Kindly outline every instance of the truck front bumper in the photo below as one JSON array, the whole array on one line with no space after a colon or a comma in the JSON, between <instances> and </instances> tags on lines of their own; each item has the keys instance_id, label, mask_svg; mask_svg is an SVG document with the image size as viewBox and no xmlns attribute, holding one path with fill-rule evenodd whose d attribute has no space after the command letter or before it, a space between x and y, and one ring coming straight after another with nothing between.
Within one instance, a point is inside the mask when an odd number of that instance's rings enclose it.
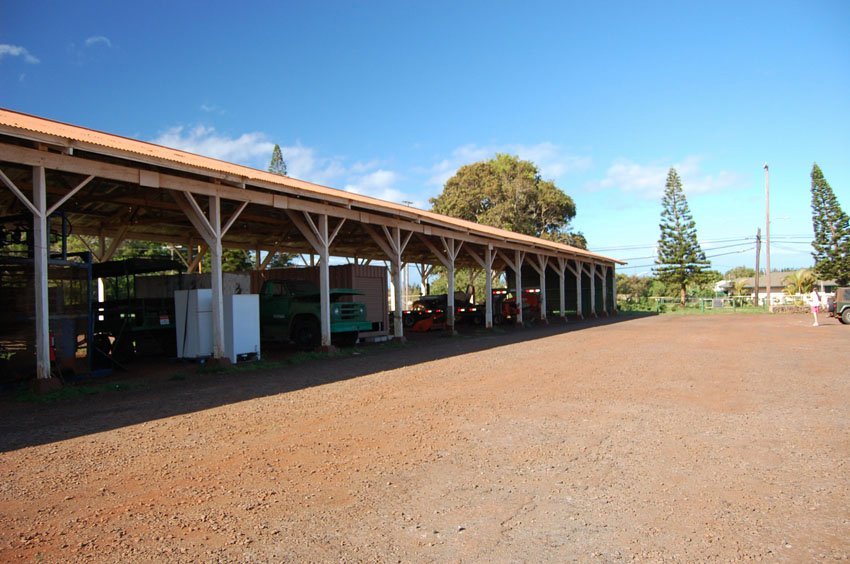
<instances>
[{"instance_id":1,"label":"truck front bumper","mask_svg":"<svg viewBox=\"0 0 850 564\"><path fill-rule=\"evenodd\" d=\"M368 321L337 321L331 323L331 333L370 331L372 330L372 322Z\"/></svg>"}]
</instances>

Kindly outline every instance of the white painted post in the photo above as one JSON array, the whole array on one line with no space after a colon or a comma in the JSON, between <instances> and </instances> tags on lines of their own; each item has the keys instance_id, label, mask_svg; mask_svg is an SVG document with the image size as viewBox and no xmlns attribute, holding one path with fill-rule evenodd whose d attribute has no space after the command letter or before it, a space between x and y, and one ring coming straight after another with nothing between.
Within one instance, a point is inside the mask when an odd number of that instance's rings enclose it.
<instances>
[{"instance_id":1,"label":"white painted post","mask_svg":"<svg viewBox=\"0 0 850 564\"><path fill-rule=\"evenodd\" d=\"M557 260L559 268L559 312L561 318L565 323L567 319L565 311L565 281L566 259L559 256Z\"/></svg>"},{"instance_id":2,"label":"white painted post","mask_svg":"<svg viewBox=\"0 0 850 564\"><path fill-rule=\"evenodd\" d=\"M454 295L455 291L455 260L456 256L455 251L455 240L451 239L446 239L446 249L448 257L447 270L447 277L448 284L446 321L447 329L454 334L455 326L455 299Z\"/></svg>"},{"instance_id":3,"label":"white painted post","mask_svg":"<svg viewBox=\"0 0 850 564\"><path fill-rule=\"evenodd\" d=\"M323 214L319 216L318 235L318 241L320 245L319 252L320 259L319 264L320 300L320 310L321 344L323 350L329 350L332 345L331 337L330 302L329 257L328 216Z\"/></svg>"},{"instance_id":4,"label":"white painted post","mask_svg":"<svg viewBox=\"0 0 850 564\"><path fill-rule=\"evenodd\" d=\"M576 285L577 307L577 315L580 319L584 319L584 311L582 295L582 281L584 270L583 262L576 259L575 261L576 265L576 270L574 273L576 276Z\"/></svg>"},{"instance_id":5,"label":"white painted post","mask_svg":"<svg viewBox=\"0 0 850 564\"><path fill-rule=\"evenodd\" d=\"M607 317L609 313L608 309L607 286L607 266L601 264L600 268L602 275L602 283L603 305L603 310Z\"/></svg>"},{"instance_id":6,"label":"white painted post","mask_svg":"<svg viewBox=\"0 0 850 564\"><path fill-rule=\"evenodd\" d=\"M37 165L33 170L33 204L37 212L34 216L34 278L36 337L36 373L37 379L50 379L49 315L48 292L48 271L49 237L47 228L46 203L46 177L45 168Z\"/></svg>"},{"instance_id":7,"label":"white painted post","mask_svg":"<svg viewBox=\"0 0 850 564\"><path fill-rule=\"evenodd\" d=\"M390 280L389 281L389 301L392 305L394 311L395 310L396 298L396 287L395 266L394 260L390 254L389 267L388 271ZM393 316L395 319L395 312Z\"/></svg>"},{"instance_id":8,"label":"white painted post","mask_svg":"<svg viewBox=\"0 0 850 564\"><path fill-rule=\"evenodd\" d=\"M395 289L394 294L394 338L403 339L403 303L402 258L403 247L401 241L401 233L400 228L394 227L392 233L392 238L391 247L393 251L392 262L392 272L394 280L393 284Z\"/></svg>"},{"instance_id":9,"label":"white painted post","mask_svg":"<svg viewBox=\"0 0 850 564\"><path fill-rule=\"evenodd\" d=\"M523 324L523 298L521 275L523 258L523 253L517 250L515 253L515 283L516 303L518 312L516 319L516 324L522 326Z\"/></svg>"},{"instance_id":10,"label":"white painted post","mask_svg":"<svg viewBox=\"0 0 850 564\"><path fill-rule=\"evenodd\" d=\"M485 279L486 277L485 290L486 309L485 318L485 327L492 330L493 324L493 311L492 288L492 276L493 252L492 245L488 244L485 250Z\"/></svg>"},{"instance_id":11,"label":"white painted post","mask_svg":"<svg viewBox=\"0 0 850 564\"><path fill-rule=\"evenodd\" d=\"M590 276L590 282L591 304L591 314L593 317L597 317L596 306L596 286L595 281L596 273L595 275L596 267L595 263L591 262L588 268L588 272Z\"/></svg>"},{"instance_id":12,"label":"white painted post","mask_svg":"<svg viewBox=\"0 0 850 564\"><path fill-rule=\"evenodd\" d=\"M217 359L225 358L224 341L224 320L222 268L221 214L220 205L220 198L216 196L209 196L209 205L210 227L212 227L213 235L210 247L211 257L212 320L213 324L213 356Z\"/></svg>"},{"instance_id":13,"label":"white painted post","mask_svg":"<svg viewBox=\"0 0 850 564\"><path fill-rule=\"evenodd\" d=\"M548 323L547 312L546 274L546 271L548 267L548 257L542 255L538 255L538 262L540 269L539 273L540 285L540 315L542 323Z\"/></svg>"}]
</instances>

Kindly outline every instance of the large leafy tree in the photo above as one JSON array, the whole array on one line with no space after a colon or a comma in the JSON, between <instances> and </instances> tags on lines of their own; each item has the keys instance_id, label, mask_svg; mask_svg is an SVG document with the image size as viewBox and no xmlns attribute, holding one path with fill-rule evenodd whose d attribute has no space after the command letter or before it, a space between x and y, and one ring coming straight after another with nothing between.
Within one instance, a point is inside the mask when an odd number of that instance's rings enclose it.
<instances>
[{"instance_id":1,"label":"large leafy tree","mask_svg":"<svg viewBox=\"0 0 850 564\"><path fill-rule=\"evenodd\" d=\"M687 286L694 283L698 284L704 280L709 263L698 242L695 222L692 217L682 186L681 181L675 169L671 168L668 174L663 198L658 249L655 272L660 281L679 288L681 304L685 304Z\"/></svg>"},{"instance_id":2,"label":"large leafy tree","mask_svg":"<svg viewBox=\"0 0 850 564\"><path fill-rule=\"evenodd\" d=\"M271 160L268 169L269 172L281 175L287 175L287 165L284 159L279 145L275 143L273 150Z\"/></svg>"},{"instance_id":3,"label":"large leafy tree","mask_svg":"<svg viewBox=\"0 0 850 564\"><path fill-rule=\"evenodd\" d=\"M740 278L755 277L755 269L751 267L745 266L739 266L731 269L727 271L724 275L724 279L731 280Z\"/></svg>"},{"instance_id":4,"label":"large leafy tree","mask_svg":"<svg viewBox=\"0 0 850 564\"><path fill-rule=\"evenodd\" d=\"M834 193L818 165L814 163L811 174L812 219L814 235L812 255L815 261L815 272L821 280L834 279L841 285L850 284L850 221L847 214L843 212Z\"/></svg>"},{"instance_id":5,"label":"large leafy tree","mask_svg":"<svg viewBox=\"0 0 850 564\"><path fill-rule=\"evenodd\" d=\"M461 167L454 176L447 181L441 194L430 201L435 212L513 231L576 245L585 244L583 235L569 232L569 222L576 214L575 202L551 181L543 180L535 164L507 154L497 154L495 158Z\"/></svg>"}]
</instances>

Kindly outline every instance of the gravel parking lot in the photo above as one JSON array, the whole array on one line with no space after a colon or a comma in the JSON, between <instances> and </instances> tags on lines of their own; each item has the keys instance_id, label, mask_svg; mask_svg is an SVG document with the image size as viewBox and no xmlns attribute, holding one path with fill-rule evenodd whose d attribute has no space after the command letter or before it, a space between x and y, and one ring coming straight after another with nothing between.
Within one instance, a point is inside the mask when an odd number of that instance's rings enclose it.
<instances>
[{"instance_id":1,"label":"gravel parking lot","mask_svg":"<svg viewBox=\"0 0 850 564\"><path fill-rule=\"evenodd\" d=\"M716 315L624 317L452 338L418 339L404 346L366 349L359 355L317 360L260 372L186 373L162 377L145 386L46 405L4 401L0 407L0 561L194 562L199 561L649 561L760 560L793 562L850 558L850 328L830 319L813 328L808 315Z\"/></svg>"}]
</instances>

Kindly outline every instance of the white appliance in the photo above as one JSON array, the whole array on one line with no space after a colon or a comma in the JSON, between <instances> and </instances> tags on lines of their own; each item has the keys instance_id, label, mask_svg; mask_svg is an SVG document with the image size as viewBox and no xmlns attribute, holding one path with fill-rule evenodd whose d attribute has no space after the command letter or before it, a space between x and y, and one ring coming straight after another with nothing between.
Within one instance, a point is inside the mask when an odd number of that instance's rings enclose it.
<instances>
[{"instance_id":1,"label":"white appliance","mask_svg":"<svg viewBox=\"0 0 850 564\"><path fill-rule=\"evenodd\" d=\"M259 295L255 294L234 294L224 296L224 320L225 354L233 364L241 360L260 360L260 328Z\"/></svg>"},{"instance_id":2,"label":"white appliance","mask_svg":"<svg viewBox=\"0 0 850 564\"><path fill-rule=\"evenodd\" d=\"M177 357L193 359L208 357L213 355L212 310L212 291L208 289L174 291L176 326Z\"/></svg>"}]
</instances>

